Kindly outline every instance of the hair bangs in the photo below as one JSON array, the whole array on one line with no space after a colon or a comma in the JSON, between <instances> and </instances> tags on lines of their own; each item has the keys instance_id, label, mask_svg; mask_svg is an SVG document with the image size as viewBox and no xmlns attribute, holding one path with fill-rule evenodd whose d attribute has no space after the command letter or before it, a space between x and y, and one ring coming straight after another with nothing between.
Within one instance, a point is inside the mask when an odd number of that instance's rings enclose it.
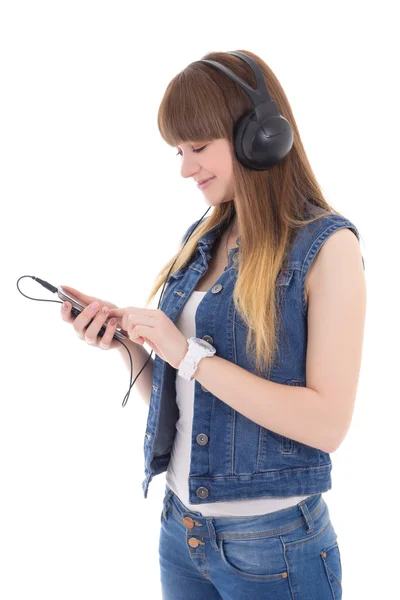
<instances>
[{"instance_id":1,"label":"hair bangs","mask_svg":"<svg viewBox=\"0 0 400 600\"><path fill-rule=\"evenodd\" d=\"M158 110L158 127L161 135L168 145L175 147L182 142L188 141L192 142L219 139L223 138L232 139L232 122L227 122L227 113L223 96L215 75L210 73L210 67L204 63L197 62L190 65L183 71L176 75L167 88Z\"/></svg>"}]
</instances>

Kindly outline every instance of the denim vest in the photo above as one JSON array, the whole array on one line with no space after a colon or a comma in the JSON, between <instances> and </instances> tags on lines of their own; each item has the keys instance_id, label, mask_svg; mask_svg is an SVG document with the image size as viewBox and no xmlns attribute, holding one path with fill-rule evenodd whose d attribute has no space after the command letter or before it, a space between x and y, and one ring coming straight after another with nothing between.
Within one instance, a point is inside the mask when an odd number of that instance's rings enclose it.
<instances>
[{"instance_id":1,"label":"denim vest","mask_svg":"<svg viewBox=\"0 0 400 600\"><path fill-rule=\"evenodd\" d=\"M193 417L190 471L188 479L190 503L210 503L220 501L317 494L331 489L331 459L328 453L286 437L257 424L217 398L196 380ZM326 212L325 217L298 230L290 247L287 259L276 280L276 295L280 305L281 325L278 334L278 349L270 371L261 376L284 385L306 386L307 308L305 297L305 279L312 261L327 238L338 229L350 228L360 240L357 228L348 220L319 208L312 208L313 214L315 210ZM216 349L216 355L236 364L258 376L253 355L247 355L245 350L248 327L234 307L233 290L237 278L238 248L232 248L229 254L228 264L220 278L203 297L196 311L196 336L210 342ZM179 417L175 384L178 371L155 354L150 403L144 441L145 478L141 485L146 499L149 484L153 477L167 470L176 431L175 425ZM194 255L187 265L168 278L160 308L174 323L198 282L207 270L213 244L226 224L222 224L204 235L198 242ZM182 237L185 243L194 222Z\"/></svg>"}]
</instances>

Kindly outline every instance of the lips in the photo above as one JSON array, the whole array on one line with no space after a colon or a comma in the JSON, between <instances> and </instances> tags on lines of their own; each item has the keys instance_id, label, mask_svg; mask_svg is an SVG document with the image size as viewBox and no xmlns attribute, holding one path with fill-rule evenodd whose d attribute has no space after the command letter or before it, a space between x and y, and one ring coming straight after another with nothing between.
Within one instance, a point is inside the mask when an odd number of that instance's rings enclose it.
<instances>
[{"instance_id":1,"label":"lips","mask_svg":"<svg viewBox=\"0 0 400 600\"><path fill-rule=\"evenodd\" d=\"M198 183L197 185L198 189L203 190L207 189L211 184L212 182L216 177L215 176L206 180L202 183Z\"/></svg>"}]
</instances>

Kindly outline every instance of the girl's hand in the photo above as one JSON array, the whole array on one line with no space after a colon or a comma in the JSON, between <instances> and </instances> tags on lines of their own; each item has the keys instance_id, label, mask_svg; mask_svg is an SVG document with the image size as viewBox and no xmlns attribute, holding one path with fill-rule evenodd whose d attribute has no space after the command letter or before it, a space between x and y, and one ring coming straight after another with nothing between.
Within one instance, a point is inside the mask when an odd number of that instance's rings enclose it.
<instances>
[{"instance_id":1,"label":"girl's hand","mask_svg":"<svg viewBox=\"0 0 400 600\"><path fill-rule=\"evenodd\" d=\"M134 307L128 307L126 308L111 308L109 311L109 317L116 317L118 325L127 332L130 340L141 345L145 342L154 350L159 357L170 364L176 370L183 359L188 349L188 344L185 337L161 309L149 309Z\"/></svg>"},{"instance_id":2,"label":"girl's hand","mask_svg":"<svg viewBox=\"0 0 400 600\"><path fill-rule=\"evenodd\" d=\"M67 308L65 310L61 305L61 316L64 321L71 324L78 337L90 345L106 350L113 349L118 349L122 347L118 341L113 339L117 326L117 322L112 325L109 321L109 312L105 313L101 311L104 308L116 308L118 307L114 304L95 297L89 296L71 287L63 285L62 287L68 292L76 296L85 307L79 315L75 317L71 312L72 304L68 301L66 301ZM93 311L90 306L93 301L99 302L99 307ZM99 334L100 330L107 320L106 330L104 334Z\"/></svg>"}]
</instances>

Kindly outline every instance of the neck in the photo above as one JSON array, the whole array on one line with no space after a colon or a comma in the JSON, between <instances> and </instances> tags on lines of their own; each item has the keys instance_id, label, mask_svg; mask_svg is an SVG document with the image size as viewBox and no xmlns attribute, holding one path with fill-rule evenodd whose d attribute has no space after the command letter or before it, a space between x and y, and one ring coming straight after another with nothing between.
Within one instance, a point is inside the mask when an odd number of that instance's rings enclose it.
<instances>
[{"instance_id":1,"label":"neck","mask_svg":"<svg viewBox=\"0 0 400 600\"><path fill-rule=\"evenodd\" d=\"M235 232L235 230L230 231L230 230L229 226L228 228L221 239L224 248L226 247L230 248L236 246L236 241L239 236L239 232Z\"/></svg>"},{"instance_id":2,"label":"neck","mask_svg":"<svg viewBox=\"0 0 400 600\"><path fill-rule=\"evenodd\" d=\"M239 237L240 233L237 228L238 227L234 226L233 227L229 234L229 239L235 241L236 243L236 239ZM229 233L229 228L228 231Z\"/></svg>"},{"instance_id":3,"label":"neck","mask_svg":"<svg viewBox=\"0 0 400 600\"><path fill-rule=\"evenodd\" d=\"M230 239L234 239L236 242L237 236L238 238L240 234L238 228L238 220L236 214L235 216L231 222L227 229L227 232L229 232L229 237Z\"/></svg>"}]
</instances>

